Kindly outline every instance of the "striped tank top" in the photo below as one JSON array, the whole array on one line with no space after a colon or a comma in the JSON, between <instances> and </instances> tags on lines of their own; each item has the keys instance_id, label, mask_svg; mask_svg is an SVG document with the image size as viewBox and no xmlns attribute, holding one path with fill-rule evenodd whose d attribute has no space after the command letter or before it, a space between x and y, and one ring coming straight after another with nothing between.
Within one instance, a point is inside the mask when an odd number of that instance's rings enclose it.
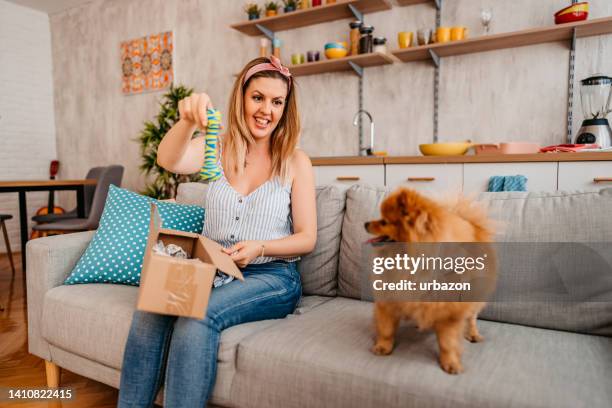
<instances>
[{"instance_id":1,"label":"striped tank top","mask_svg":"<svg viewBox=\"0 0 612 408\"><path fill-rule=\"evenodd\" d=\"M205 220L202 234L227 248L241 241L250 240L272 240L287 237L293 233L291 214L291 184L283 185L277 176L265 182L249 194L245 196L237 192L229 183L218 160L221 168L221 178L209 183L205 201ZM259 264L268 262L278 259L283 259L287 261L297 261L300 257L282 258L265 256L256 258L250 263Z\"/></svg>"}]
</instances>

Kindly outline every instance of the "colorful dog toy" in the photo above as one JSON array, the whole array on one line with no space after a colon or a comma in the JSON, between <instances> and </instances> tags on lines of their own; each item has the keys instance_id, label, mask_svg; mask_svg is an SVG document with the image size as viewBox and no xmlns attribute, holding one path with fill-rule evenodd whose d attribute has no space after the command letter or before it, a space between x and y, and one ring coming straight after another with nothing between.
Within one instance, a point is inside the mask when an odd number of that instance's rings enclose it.
<instances>
[{"instance_id":1,"label":"colorful dog toy","mask_svg":"<svg viewBox=\"0 0 612 408\"><path fill-rule=\"evenodd\" d=\"M207 118L208 122L206 130L205 141L205 153L204 164L200 172L200 175L203 180L212 181L218 180L221 176L221 170L218 164L218 135L221 128L221 111L214 109L207 109Z\"/></svg>"}]
</instances>

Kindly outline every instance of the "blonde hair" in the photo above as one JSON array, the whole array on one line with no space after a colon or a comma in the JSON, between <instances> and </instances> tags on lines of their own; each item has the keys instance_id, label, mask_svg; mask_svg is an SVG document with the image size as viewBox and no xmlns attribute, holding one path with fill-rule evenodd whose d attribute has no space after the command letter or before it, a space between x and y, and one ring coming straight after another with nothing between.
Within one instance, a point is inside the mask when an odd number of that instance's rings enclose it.
<instances>
[{"instance_id":1,"label":"blonde hair","mask_svg":"<svg viewBox=\"0 0 612 408\"><path fill-rule=\"evenodd\" d=\"M246 164L246 157L249 147L253 145L255 141L250 132L244 117L244 93L252 79L263 77L281 79L287 84L288 90L283 113L276 127L272 133L270 143L270 151L272 162L272 176L279 176L282 182L286 182L289 176L289 161L297 146L300 130L300 119L297 106L297 101L294 78L290 81L280 73L276 71L261 71L255 74L243 85L245 75L250 68L258 64L271 62L268 58L262 57L253 60L246 64L238 76L234 84L228 111L228 128L223 141L223 153L222 158L224 168L231 169L238 175L242 175Z\"/></svg>"}]
</instances>

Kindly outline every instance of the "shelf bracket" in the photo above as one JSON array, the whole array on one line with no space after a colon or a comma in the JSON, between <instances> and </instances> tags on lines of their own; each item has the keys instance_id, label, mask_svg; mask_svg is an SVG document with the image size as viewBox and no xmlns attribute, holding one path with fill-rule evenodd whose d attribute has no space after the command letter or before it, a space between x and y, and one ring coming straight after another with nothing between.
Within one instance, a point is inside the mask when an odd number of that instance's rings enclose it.
<instances>
[{"instance_id":1,"label":"shelf bracket","mask_svg":"<svg viewBox=\"0 0 612 408\"><path fill-rule=\"evenodd\" d=\"M576 29L575 26L572 30L572 35L571 39L569 60L568 81L567 121L567 143L572 143L573 135L573 106L574 92L575 62L576 40Z\"/></svg>"},{"instance_id":2,"label":"shelf bracket","mask_svg":"<svg viewBox=\"0 0 612 408\"><path fill-rule=\"evenodd\" d=\"M275 37L275 33L260 24L255 24L256 27L271 41L273 41Z\"/></svg>"},{"instance_id":3,"label":"shelf bracket","mask_svg":"<svg viewBox=\"0 0 612 408\"><path fill-rule=\"evenodd\" d=\"M348 8L349 8L356 19L362 22L363 22L363 13L358 10L354 5L350 4L348 4Z\"/></svg>"},{"instance_id":4,"label":"shelf bracket","mask_svg":"<svg viewBox=\"0 0 612 408\"><path fill-rule=\"evenodd\" d=\"M360 78L363 77L364 68L358 65L351 61L348 61L348 63L355 72Z\"/></svg>"},{"instance_id":5,"label":"shelf bracket","mask_svg":"<svg viewBox=\"0 0 612 408\"><path fill-rule=\"evenodd\" d=\"M438 67L439 69L441 60L440 57L434 50L430 49L428 51L437 69Z\"/></svg>"},{"instance_id":6,"label":"shelf bracket","mask_svg":"<svg viewBox=\"0 0 612 408\"><path fill-rule=\"evenodd\" d=\"M435 5L438 10L440 10L442 7L442 0L435 0Z\"/></svg>"}]
</instances>

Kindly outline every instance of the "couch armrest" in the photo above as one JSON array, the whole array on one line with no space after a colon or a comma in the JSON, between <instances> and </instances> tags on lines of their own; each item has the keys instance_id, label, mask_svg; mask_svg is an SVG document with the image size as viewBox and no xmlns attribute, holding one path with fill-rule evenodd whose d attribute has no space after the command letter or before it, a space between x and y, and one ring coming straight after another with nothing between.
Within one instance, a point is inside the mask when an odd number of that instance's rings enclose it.
<instances>
[{"instance_id":1,"label":"couch armrest","mask_svg":"<svg viewBox=\"0 0 612 408\"><path fill-rule=\"evenodd\" d=\"M81 232L40 238L29 241L26 246L27 262L26 280L27 284L28 336L28 347L30 353L50 361L51 359L48 343L42 337L41 331L43 306L46 292L53 288L61 285L73 269L92 239L96 231Z\"/></svg>"}]
</instances>

